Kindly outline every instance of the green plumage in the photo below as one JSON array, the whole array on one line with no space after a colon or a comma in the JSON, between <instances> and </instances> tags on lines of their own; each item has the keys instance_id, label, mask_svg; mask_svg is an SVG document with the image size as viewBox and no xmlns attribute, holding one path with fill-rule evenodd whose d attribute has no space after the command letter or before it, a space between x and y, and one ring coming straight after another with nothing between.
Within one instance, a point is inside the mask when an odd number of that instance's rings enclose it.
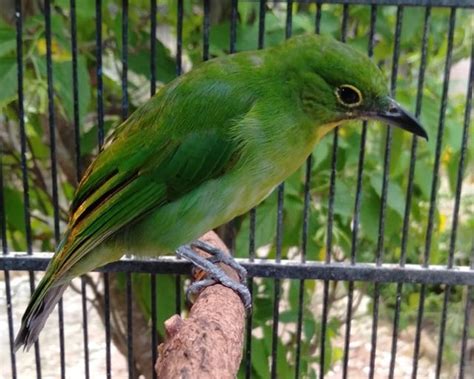
<instances>
[{"instance_id":1,"label":"green plumage","mask_svg":"<svg viewBox=\"0 0 474 379\"><path fill-rule=\"evenodd\" d=\"M378 117L390 107L386 83L379 69L368 58L349 47L330 38L306 35L294 38L277 47L261 51L240 53L206 62L160 89L158 93L114 131L102 151L86 171L73 200L68 227L43 279L36 290L24 315L15 346L32 346L46 319L71 279L106 263L120 259L125 253L152 256L168 253L252 208L265 198L271 190L299 167L311 152L318 140L338 124L348 119ZM344 97L352 101L351 87L358 90L363 98L357 106L344 102ZM341 89L345 84L351 88Z\"/></svg>"}]
</instances>

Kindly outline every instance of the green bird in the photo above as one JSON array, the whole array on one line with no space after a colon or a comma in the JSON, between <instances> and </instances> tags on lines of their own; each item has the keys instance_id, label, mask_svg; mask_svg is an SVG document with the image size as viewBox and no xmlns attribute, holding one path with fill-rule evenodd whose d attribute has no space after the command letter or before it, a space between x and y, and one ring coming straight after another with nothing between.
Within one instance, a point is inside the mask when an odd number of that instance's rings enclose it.
<instances>
[{"instance_id":1,"label":"green bird","mask_svg":"<svg viewBox=\"0 0 474 379\"><path fill-rule=\"evenodd\" d=\"M72 279L107 263L119 260L125 254L152 257L179 251L182 255L199 264L189 247L181 248L205 233L248 211L268 196L276 186L301 166L319 141L337 126L354 119L376 119L404 129L424 138L428 136L417 120L401 108L389 95L387 83L380 69L366 56L347 45L328 37L313 35L301 35L290 39L278 46L259 51L243 52L207 61L163 87L114 131L97 157L85 172L73 199L67 229L23 316L20 330L15 341L15 348L28 348L36 341L44 323ZM217 274L213 278L238 291L247 304L249 299L245 286ZM210 262L204 260L203 266L213 272Z\"/></svg>"}]
</instances>

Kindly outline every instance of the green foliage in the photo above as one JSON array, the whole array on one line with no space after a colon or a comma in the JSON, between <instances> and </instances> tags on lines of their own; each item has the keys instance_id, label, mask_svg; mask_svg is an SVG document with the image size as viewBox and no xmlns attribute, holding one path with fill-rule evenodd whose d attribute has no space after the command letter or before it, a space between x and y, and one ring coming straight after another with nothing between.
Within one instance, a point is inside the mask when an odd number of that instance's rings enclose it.
<instances>
[{"instance_id":1,"label":"green foliage","mask_svg":"<svg viewBox=\"0 0 474 379\"><path fill-rule=\"evenodd\" d=\"M34 15L24 22L23 55L25 123L28 139L27 163L30 197L33 248L40 251L54 250L49 147L44 23L42 15ZM406 258L409 263L422 263L438 129L447 41L449 9L432 9L421 119L430 136L429 142L419 141L418 146ZM0 21L0 108L5 129L1 131L8 245L11 250L26 250L18 119L15 30L13 25ZM59 171L61 218L65 220L75 182L74 127L74 102L72 88L72 65L68 0L56 0L52 20L53 39L52 43ZM440 180L436 189L438 197L430 254L431 264L446 264L464 117L466 85L452 81L450 87L441 157ZM94 23L95 1L86 0L77 9L78 70L81 161L84 168L95 153L97 146L95 28ZM356 123L341 129L337 154L337 170L332 259L348 261L350 257L356 182L361 138L361 124ZM356 256L357 261L372 262L377 251L386 127L369 122L366 146L360 219ZM384 262L398 262L401 254L402 225L404 216L410 159L411 135L395 129L393 134L383 250ZM312 170L307 260L323 260L326 254L329 182L333 136L328 136L315 149ZM131 2L129 17L129 61L128 90L131 112L149 97L150 60L148 0ZM120 121L121 81L121 20L120 1L105 1L102 28L104 44L104 101L107 131ZM421 53L421 42L425 12L421 7L404 10L396 93L396 99L414 112ZM255 378L268 378L273 305L273 281L255 280L255 306L253 315L252 370ZM278 369L281 377L292 377L294 368L299 282L283 282L278 348ZM321 312L315 311L314 298L322 294L322 284L307 280L304 287L305 297L301 366L304 377L315 378L320 354ZM304 168L288 179L285 185L283 258L298 258L303 220ZM160 27L156 54L158 86L176 77L175 45L176 25L176 8L173 0L160 5L157 22ZM470 189L462 196L454 264L467 265L474 227L473 166L474 138L471 132L463 187ZM183 39L184 68L188 69L202 60L202 4L197 1L185 1ZM378 7L374 57L389 78L392 67L396 13L396 7ZM258 207L255 235L258 255L275 257L276 197L274 193ZM258 33L258 3L240 2L237 30L237 51L256 49ZM347 43L367 52L370 19L370 6L350 6ZM458 9L454 38L453 65L469 58L472 36L469 11ZM210 55L219 56L229 53L230 23L225 14L211 13ZM458 318L449 321L445 357L451 363L458 358L450 343L459 339L464 294L461 288L452 288L450 309ZM265 46L274 45L284 40L286 10L283 4L269 5L266 16ZM174 311L174 281L172 277L158 276L158 321L161 334L163 321ZM342 359L342 350L332 342L341 332L344 317L330 315L327 332L326 370ZM401 329L414 324L418 307L419 286L405 284L402 298ZM340 38L342 6L323 5L321 32ZM314 32L315 5L302 6L294 5L293 33ZM439 323L443 289L428 287L425 322L435 325ZM136 296L145 314L151 316L149 275L134 275L133 282ZM243 258L249 254L249 216L242 216L236 238L236 253ZM389 323L394 314L396 285L383 285L381 318ZM341 284L331 284L330 289L331 298L348 290ZM371 286L356 284L356 292L371 296Z\"/></svg>"}]
</instances>

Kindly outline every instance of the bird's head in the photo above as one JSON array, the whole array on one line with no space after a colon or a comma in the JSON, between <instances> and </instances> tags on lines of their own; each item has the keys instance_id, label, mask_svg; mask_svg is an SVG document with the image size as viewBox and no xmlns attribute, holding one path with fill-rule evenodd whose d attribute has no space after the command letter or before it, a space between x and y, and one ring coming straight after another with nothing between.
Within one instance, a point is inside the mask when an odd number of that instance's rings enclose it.
<instances>
[{"instance_id":1,"label":"bird's head","mask_svg":"<svg viewBox=\"0 0 474 379\"><path fill-rule=\"evenodd\" d=\"M387 81L378 66L365 55L346 44L337 41L329 37L313 35L301 35L288 40L283 46L282 53L286 55L286 59L290 59L290 76L296 79L292 82L297 86L303 109L311 117L322 122L322 126L327 126L327 131L332 127L345 121L356 119L375 119L403 129L423 138L427 139L427 133L416 118L406 111L389 96Z\"/></svg>"}]
</instances>

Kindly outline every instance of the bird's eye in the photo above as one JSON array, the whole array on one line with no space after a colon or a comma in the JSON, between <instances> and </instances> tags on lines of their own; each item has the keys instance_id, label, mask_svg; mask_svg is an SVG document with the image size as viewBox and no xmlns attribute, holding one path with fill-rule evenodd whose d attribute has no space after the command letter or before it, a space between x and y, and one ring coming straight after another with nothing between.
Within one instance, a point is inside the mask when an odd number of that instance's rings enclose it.
<instances>
[{"instance_id":1,"label":"bird's eye","mask_svg":"<svg viewBox=\"0 0 474 379\"><path fill-rule=\"evenodd\" d=\"M337 88L336 93L337 98L340 103L345 106L350 107L354 107L360 105L362 102L362 95L360 91L354 86L345 84Z\"/></svg>"}]
</instances>

